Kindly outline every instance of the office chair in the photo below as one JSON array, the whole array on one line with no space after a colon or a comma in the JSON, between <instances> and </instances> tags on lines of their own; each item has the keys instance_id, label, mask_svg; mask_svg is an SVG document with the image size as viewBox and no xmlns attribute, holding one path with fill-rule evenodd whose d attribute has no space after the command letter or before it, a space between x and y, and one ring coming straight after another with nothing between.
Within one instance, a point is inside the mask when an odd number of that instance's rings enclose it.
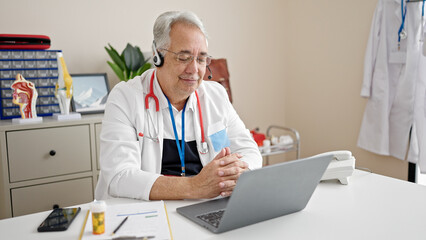
<instances>
[{"instance_id":1,"label":"office chair","mask_svg":"<svg viewBox=\"0 0 426 240\"><path fill-rule=\"evenodd\" d=\"M211 71L207 70L205 74L203 79L209 81L215 81L221 84L226 90L227 91L230 102L232 103L232 97L229 79L229 73L226 59L222 58L220 59L212 59L210 64L209 67ZM211 74L212 78L210 79L208 78Z\"/></svg>"}]
</instances>

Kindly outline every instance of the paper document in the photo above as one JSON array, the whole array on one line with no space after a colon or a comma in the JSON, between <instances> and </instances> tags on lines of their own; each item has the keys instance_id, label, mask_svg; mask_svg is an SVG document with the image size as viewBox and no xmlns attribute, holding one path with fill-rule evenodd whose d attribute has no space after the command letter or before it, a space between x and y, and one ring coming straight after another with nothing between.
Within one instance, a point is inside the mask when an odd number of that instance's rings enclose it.
<instances>
[{"instance_id":1,"label":"paper document","mask_svg":"<svg viewBox=\"0 0 426 240\"><path fill-rule=\"evenodd\" d=\"M92 220L90 215L84 231L83 239L111 239L127 237L148 237L148 239L154 239L165 240L172 239L167 215L163 201L157 201L153 202L144 202L127 204L113 205L107 206L105 221L105 233L100 235L94 235L92 232ZM127 216L128 218L125 222L113 236L111 236L112 233Z\"/></svg>"}]
</instances>

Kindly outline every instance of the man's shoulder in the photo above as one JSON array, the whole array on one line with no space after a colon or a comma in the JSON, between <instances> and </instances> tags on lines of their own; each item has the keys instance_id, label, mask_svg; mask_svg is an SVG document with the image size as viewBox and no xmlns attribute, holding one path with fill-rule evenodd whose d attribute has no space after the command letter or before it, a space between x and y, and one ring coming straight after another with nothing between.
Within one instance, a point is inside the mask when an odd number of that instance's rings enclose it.
<instances>
[{"instance_id":1,"label":"man's shoulder","mask_svg":"<svg viewBox=\"0 0 426 240\"><path fill-rule=\"evenodd\" d=\"M126 91L131 89L133 91L138 91L143 90L144 84L145 86L146 88L147 80L147 76L153 74L151 73L155 70L154 69L150 69L146 71L142 74L142 75L134 77L134 78L127 81L122 81L115 85L113 89L117 88L117 90L126 90ZM143 81L144 82L146 83L143 84Z\"/></svg>"},{"instance_id":2,"label":"man's shoulder","mask_svg":"<svg viewBox=\"0 0 426 240\"><path fill-rule=\"evenodd\" d=\"M202 85L204 92L210 93L213 94L227 94L226 91L226 89L219 83L215 81L208 81L204 80Z\"/></svg>"},{"instance_id":3,"label":"man's shoulder","mask_svg":"<svg viewBox=\"0 0 426 240\"><path fill-rule=\"evenodd\" d=\"M115 85L111 91L108 97L108 99L113 99L117 101L124 101L129 103L133 103L136 99L140 99L143 93L141 81L141 77L139 76L125 82L126 81L122 81Z\"/></svg>"},{"instance_id":4,"label":"man's shoulder","mask_svg":"<svg viewBox=\"0 0 426 240\"><path fill-rule=\"evenodd\" d=\"M117 84L114 88L123 89L131 89L138 90L142 89L141 78L141 76L138 76L134 78L127 81L122 81Z\"/></svg>"},{"instance_id":5,"label":"man's shoulder","mask_svg":"<svg viewBox=\"0 0 426 240\"><path fill-rule=\"evenodd\" d=\"M215 104L219 104L219 102L223 103L228 102L229 102L229 99L228 94L225 88L220 83L213 81L203 81L203 83L200 87L200 95L205 98L208 99L212 99ZM223 101L219 101L221 100L225 100Z\"/></svg>"},{"instance_id":6,"label":"man's shoulder","mask_svg":"<svg viewBox=\"0 0 426 240\"><path fill-rule=\"evenodd\" d=\"M205 86L206 87L216 88L222 86L221 84L215 81L203 80L203 83Z\"/></svg>"}]
</instances>

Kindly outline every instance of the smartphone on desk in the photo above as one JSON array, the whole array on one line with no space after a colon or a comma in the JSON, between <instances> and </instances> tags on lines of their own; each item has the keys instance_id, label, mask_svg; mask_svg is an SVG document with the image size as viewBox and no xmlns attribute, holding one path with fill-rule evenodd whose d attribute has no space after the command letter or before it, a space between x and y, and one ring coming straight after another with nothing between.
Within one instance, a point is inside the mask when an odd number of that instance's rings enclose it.
<instances>
[{"instance_id":1,"label":"smartphone on desk","mask_svg":"<svg viewBox=\"0 0 426 240\"><path fill-rule=\"evenodd\" d=\"M79 208L58 208L53 210L46 219L42 222L38 228L38 232L59 231L64 231L68 229L72 222L81 210L80 206Z\"/></svg>"}]
</instances>

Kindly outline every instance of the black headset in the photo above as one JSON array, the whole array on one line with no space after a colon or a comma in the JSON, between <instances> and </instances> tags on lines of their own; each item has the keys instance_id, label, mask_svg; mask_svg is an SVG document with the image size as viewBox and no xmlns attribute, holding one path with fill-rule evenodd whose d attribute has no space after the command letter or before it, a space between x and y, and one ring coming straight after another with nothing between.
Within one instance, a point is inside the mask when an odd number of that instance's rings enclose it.
<instances>
[{"instance_id":1,"label":"black headset","mask_svg":"<svg viewBox=\"0 0 426 240\"><path fill-rule=\"evenodd\" d=\"M153 61L155 66L157 67L161 67L162 66L164 62L164 58L160 52L158 52L155 41L153 41L152 47L154 55Z\"/></svg>"}]
</instances>

